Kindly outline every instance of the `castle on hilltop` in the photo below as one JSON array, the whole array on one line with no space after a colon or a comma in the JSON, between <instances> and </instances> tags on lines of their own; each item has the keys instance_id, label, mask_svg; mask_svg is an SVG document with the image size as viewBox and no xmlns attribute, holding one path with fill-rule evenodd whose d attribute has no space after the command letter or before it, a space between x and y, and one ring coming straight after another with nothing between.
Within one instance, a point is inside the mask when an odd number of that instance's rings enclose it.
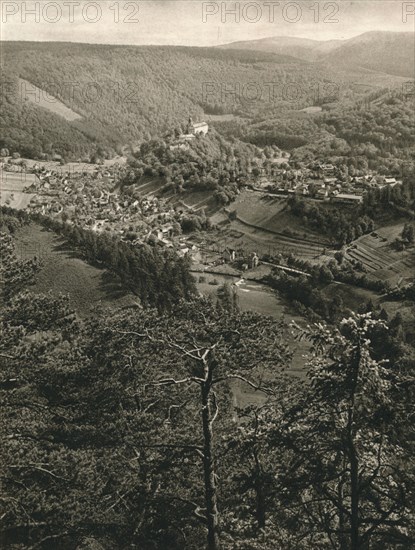
<instances>
[{"instance_id":1,"label":"castle on hilltop","mask_svg":"<svg viewBox=\"0 0 415 550\"><path fill-rule=\"evenodd\" d=\"M186 128L186 134L188 135L207 134L209 128L207 123L205 122L194 123L191 116L189 116L188 122Z\"/></svg>"},{"instance_id":2,"label":"castle on hilltop","mask_svg":"<svg viewBox=\"0 0 415 550\"><path fill-rule=\"evenodd\" d=\"M184 148L188 148L188 142L193 140L197 134L207 135L209 127L206 122L193 123L192 117L190 115L188 121L183 133L178 136L178 141L179 143L170 147L171 149Z\"/></svg>"}]
</instances>

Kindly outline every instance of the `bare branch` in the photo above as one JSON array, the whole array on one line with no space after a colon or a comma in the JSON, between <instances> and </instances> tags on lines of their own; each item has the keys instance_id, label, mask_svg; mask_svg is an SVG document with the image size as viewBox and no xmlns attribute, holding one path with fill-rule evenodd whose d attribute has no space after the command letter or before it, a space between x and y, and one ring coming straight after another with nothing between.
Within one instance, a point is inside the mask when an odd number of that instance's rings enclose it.
<instances>
[{"instance_id":1,"label":"bare branch","mask_svg":"<svg viewBox=\"0 0 415 550\"><path fill-rule=\"evenodd\" d=\"M59 479L65 481L70 481L69 479L58 475L40 466L32 464L27 464L29 465L20 465L22 466L16 465L9 465L9 468L16 469L33 469L47 474L54 478Z\"/></svg>"},{"instance_id":2,"label":"bare branch","mask_svg":"<svg viewBox=\"0 0 415 550\"><path fill-rule=\"evenodd\" d=\"M32 550L41 546L46 542L52 540L61 538L69 535L71 533L68 531L64 531L64 532L54 535L50 535L43 538L35 544L29 547L29 550Z\"/></svg>"},{"instance_id":3,"label":"bare branch","mask_svg":"<svg viewBox=\"0 0 415 550\"><path fill-rule=\"evenodd\" d=\"M215 411L210 421L210 423L212 426L217 417L219 412L219 408L217 402L216 394L213 390L212 392L212 396L213 396L212 402L213 401L215 407Z\"/></svg>"},{"instance_id":4,"label":"bare branch","mask_svg":"<svg viewBox=\"0 0 415 550\"><path fill-rule=\"evenodd\" d=\"M0 357L10 359L16 359L16 357L2 352L0 352Z\"/></svg>"},{"instance_id":5,"label":"bare branch","mask_svg":"<svg viewBox=\"0 0 415 550\"><path fill-rule=\"evenodd\" d=\"M147 386L153 386L174 385L178 385L180 384L194 382L199 384L204 382L204 380L200 378L196 377L188 377L180 380L176 380L172 378L167 378L163 379L153 382L149 382L143 385L144 389L145 390Z\"/></svg>"},{"instance_id":6,"label":"bare branch","mask_svg":"<svg viewBox=\"0 0 415 550\"><path fill-rule=\"evenodd\" d=\"M149 444L147 445L142 445L143 448L155 448L155 449L159 448L176 449L174 448L181 449L190 450L194 451L198 454L203 458L204 457L203 452L203 448L199 446L195 445L183 444Z\"/></svg>"},{"instance_id":7,"label":"bare branch","mask_svg":"<svg viewBox=\"0 0 415 550\"><path fill-rule=\"evenodd\" d=\"M256 385L251 381L243 376L238 374L230 374L232 375L228 375L217 378L212 381L212 385L224 381L231 379L237 379L241 380L253 388L258 391L260 391L268 395L270 395L273 393L271 389Z\"/></svg>"},{"instance_id":8,"label":"bare branch","mask_svg":"<svg viewBox=\"0 0 415 550\"><path fill-rule=\"evenodd\" d=\"M184 503L192 505L194 508L193 512L196 517L200 519L205 523L207 522L206 517L206 510L193 501L174 495L167 494L162 496L164 498L172 500L178 500Z\"/></svg>"}]
</instances>

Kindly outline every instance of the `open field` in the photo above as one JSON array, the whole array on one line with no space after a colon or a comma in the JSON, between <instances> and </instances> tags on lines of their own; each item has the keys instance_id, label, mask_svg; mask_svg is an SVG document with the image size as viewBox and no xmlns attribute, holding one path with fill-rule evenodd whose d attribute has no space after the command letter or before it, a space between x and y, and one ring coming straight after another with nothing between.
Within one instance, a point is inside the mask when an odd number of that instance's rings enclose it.
<instances>
[{"instance_id":1,"label":"open field","mask_svg":"<svg viewBox=\"0 0 415 550\"><path fill-rule=\"evenodd\" d=\"M198 290L204 294L214 297L217 295L218 286L227 282L233 285L237 292L241 311L253 311L264 315L273 317L279 320L284 318L287 323L294 321L302 327L307 323L305 319L297 314L290 306L288 302L282 298L274 291L265 285L252 281L225 275L217 275L206 273L195 275ZM286 373L304 378L305 357L309 350L309 344L303 341L299 342L292 337L288 336L287 344L295 351L292 363ZM204 277L204 282L199 282L199 276ZM218 283L215 285L211 284L214 280Z\"/></svg>"},{"instance_id":2,"label":"open field","mask_svg":"<svg viewBox=\"0 0 415 550\"><path fill-rule=\"evenodd\" d=\"M310 261L320 262L324 257L323 255L326 249L323 245L309 243L290 237L272 233L274 232L256 228L243 223L238 220L234 220L222 227L214 239L207 239L207 247L220 252L229 247L236 250L243 249L245 253L255 252L260 255L281 253L285 254L292 253L298 257Z\"/></svg>"},{"instance_id":3,"label":"open field","mask_svg":"<svg viewBox=\"0 0 415 550\"><path fill-rule=\"evenodd\" d=\"M17 172L7 172L0 168L0 204L9 206L16 209L23 209L27 207L34 194L28 193L24 193L23 189L35 182L36 178L35 174L29 174Z\"/></svg>"},{"instance_id":4,"label":"open field","mask_svg":"<svg viewBox=\"0 0 415 550\"><path fill-rule=\"evenodd\" d=\"M8 206L13 208L17 210L22 210L26 208L29 204L31 200L35 195L33 194L19 192L5 191L0 191L0 204L3 206Z\"/></svg>"},{"instance_id":5,"label":"open field","mask_svg":"<svg viewBox=\"0 0 415 550\"><path fill-rule=\"evenodd\" d=\"M326 238L302 225L301 221L286 210L286 199L267 195L259 192L244 190L230 206L229 210L236 212L237 218L223 225L220 233L213 244L220 249L226 247L237 248L243 248L248 252L254 251L260 254L293 253L299 257L309 260L321 260L323 254L329 246ZM221 223L227 219L218 213L211 219L215 223Z\"/></svg>"},{"instance_id":6,"label":"open field","mask_svg":"<svg viewBox=\"0 0 415 550\"><path fill-rule=\"evenodd\" d=\"M310 106L300 110L300 112L304 112L308 114L316 114L321 112L322 111L322 107L318 106Z\"/></svg>"},{"instance_id":7,"label":"open field","mask_svg":"<svg viewBox=\"0 0 415 550\"><path fill-rule=\"evenodd\" d=\"M106 270L89 265L78 256L76 252L68 248L64 240L52 232L48 231L37 224L31 224L18 230L16 237L16 247L18 255L23 258L40 257L43 262L43 266L37 277L37 283L31 288L35 292L50 292L56 295L61 293L69 295L74 308L82 317L87 315L100 306L113 309L131 306L135 303L134 296L124 290L111 274Z\"/></svg>"},{"instance_id":8,"label":"open field","mask_svg":"<svg viewBox=\"0 0 415 550\"><path fill-rule=\"evenodd\" d=\"M24 188L36 182L37 178L35 174L28 173L24 172L9 172L4 170L0 167L0 191L23 191Z\"/></svg>"},{"instance_id":9,"label":"open field","mask_svg":"<svg viewBox=\"0 0 415 550\"><path fill-rule=\"evenodd\" d=\"M301 221L286 211L286 199L277 197L270 197L259 192L243 191L234 203L230 205L229 210L236 211L237 218L229 221L227 216L219 211L211 218L212 222L221 226L217 236L208 243L208 247L221 251L225 248L243 249L247 252L256 252L260 255L283 253L292 253L301 258L311 261L321 261L328 248L327 240L322 236L301 225Z\"/></svg>"},{"instance_id":10,"label":"open field","mask_svg":"<svg viewBox=\"0 0 415 550\"><path fill-rule=\"evenodd\" d=\"M379 228L375 233L363 236L356 240L347 250L347 256L353 258L362 262L369 274L386 281L393 285L400 284L411 279L415 271L415 257L413 249L406 250L401 252L396 251L392 249L391 244L400 234L403 228L404 221Z\"/></svg>"},{"instance_id":11,"label":"open field","mask_svg":"<svg viewBox=\"0 0 415 550\"><path fill-rule=\"evenodd\" d=\"M90 163L84 162L69 162L62 164L58 161L48 160L50 161L29 159L25 158L19 159L25 162L28 168L35 166L63 174L67 172L72 173L82 173L84 172L91 173L104 167L110 167L116 164L124 165L128 159L123 156L117 156L111 159L105 159L103 164ZM34 174L25 174L29 177L34 177ZM6 163L9 156L4 159Z\"/></svg>"},{"instance_id":12,"label":"open field","mask_svg":"<svg viewBox=\"0 0 415 550\"><path fill-rule=\"evenodd\" d=\"M258 192L246 190L242 192L231 206L231 210L235 210L239 219L253 225L275 233L282 233L312 242L320 242L328 245L327 238L304 225L300 219L289 212L286 198L273 196Z\"/></svg>"}]
</instances>

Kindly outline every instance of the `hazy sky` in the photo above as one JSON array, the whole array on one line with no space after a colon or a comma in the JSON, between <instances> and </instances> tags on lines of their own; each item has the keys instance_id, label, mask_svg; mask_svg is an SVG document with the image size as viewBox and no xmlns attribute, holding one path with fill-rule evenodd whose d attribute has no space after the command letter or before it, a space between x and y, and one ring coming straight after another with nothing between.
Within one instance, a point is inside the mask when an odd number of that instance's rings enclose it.
<instances>
[{"instance_id":1,"label":"hazy sky","mask_svg":"<svg viewBox=\"0 0 415 550\"><path fill-rule=\"evenodd\" d=\"M234 41L282 35L319 39L348 38L370 30L406 31L413 32L415 23L415 1L388 0L332 1L300 0L296 2L280 1L203 2L199 0L127 1L102 0L94 2L83 0L65 0L13 1L1 0L2 40L70 41L79 42L125 44L162 44L208 46Z\"/></svg>"}]
</instances>

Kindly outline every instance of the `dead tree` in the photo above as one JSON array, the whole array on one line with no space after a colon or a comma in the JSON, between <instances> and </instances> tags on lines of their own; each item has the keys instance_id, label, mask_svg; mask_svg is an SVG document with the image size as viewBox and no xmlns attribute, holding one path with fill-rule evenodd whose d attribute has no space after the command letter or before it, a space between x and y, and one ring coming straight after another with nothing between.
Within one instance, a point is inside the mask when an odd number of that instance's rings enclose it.
<instances>
[{"instance_id":1,"label":"dead tree","mask_svg":"<svg viewBox=\"0 0 415 550\"><path fill-rule=\"evenodd\" d=\"M152 337L149 333L141 334L134 332L123 332L123 334L135 335L174 349L185 358L190 359L195 366L196 375L185 377L181 379L165 378L152 382L147 383L146 386L162 386L186 384L197 384L200 388L201 410L203 441L202 450L199 451L203 464L204 480L205 514L207 530L207 550L217 550L221 549L220 536L220 517L218 509L214 445L214 436L213 425L218 415L219 411L217 396L214 390L215 385L234 379L241 380L256 390L268 393L266 389L258 386L240 374L233 373L216 376L219 365L214 350L220 345L221 339L209 346L197 347L196 342L194 346L184 346L167 337L162 339Z\"/></svg>"}]
</instances>

